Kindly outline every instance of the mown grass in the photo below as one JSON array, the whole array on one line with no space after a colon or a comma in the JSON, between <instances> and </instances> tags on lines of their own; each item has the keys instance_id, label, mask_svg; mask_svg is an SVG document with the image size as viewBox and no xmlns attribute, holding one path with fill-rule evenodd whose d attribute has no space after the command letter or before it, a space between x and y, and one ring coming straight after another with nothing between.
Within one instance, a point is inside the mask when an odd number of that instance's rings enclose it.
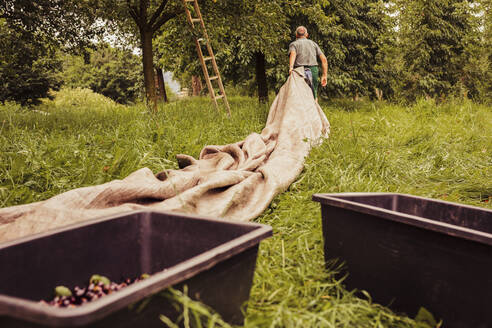
<instances>
[{"instance_id":1,"label":"mown grass","mask_svg":"<svg viewBox=\"0 0 492 328\"><path fill-rule=\"evenodd\" d=\"M319 204L311 202L311 194L320 192L385 191L408 193L491 208L492 180L492 108L467 102L438 105L429 100L407 107L381 103L339 101L322 105L332 125L330 138L307 157L304 171L288 191L276 197L270 206L256 221L274 226L274 236L262 243L246 318L245 327L424 327L424 323L393 312L371 301L370 295L356 298L355 291L344 290L343 282L335 278L336 270L326 270L324 265ZM167 168L176 168L175 155L181 153L197 156L203 146L209 144L224 144L238 141L250 133L261 131L268 111L267 107L258 106L255 99L243 97L231 98L232 118L228 119L224 112L217 113L207 98L189 99L164 106L156 116L150 116L144 106L126 107L95 99L97 96L82 90L65 90L53 101L47 101L34 112L11 105L0 106L0 206L8 206L46 199L63 191L124 177L140 167L150 167L155 173ZM210 318L217 319L183 296L176 294L174 298ZM227 326L219 321L213 325Z\"/></svg>"}]
</instances>

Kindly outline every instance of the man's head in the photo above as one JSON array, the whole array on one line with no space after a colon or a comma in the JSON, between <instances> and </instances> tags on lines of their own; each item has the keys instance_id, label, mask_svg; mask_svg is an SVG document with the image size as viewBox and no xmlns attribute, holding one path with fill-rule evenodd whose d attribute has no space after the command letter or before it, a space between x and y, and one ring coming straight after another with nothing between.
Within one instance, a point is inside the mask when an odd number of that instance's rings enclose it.
<instances>
[{"instance_id":1,"label":"man's head","mask_svg":"<svg viewBox=\"0 0 492 328\"><path fill-rule=\"evenodd\" d=\"M296 30L296 38L299 38L308 37L308 33L306 27L302 26L298 26Z\"/></svg>"}]
</instances>

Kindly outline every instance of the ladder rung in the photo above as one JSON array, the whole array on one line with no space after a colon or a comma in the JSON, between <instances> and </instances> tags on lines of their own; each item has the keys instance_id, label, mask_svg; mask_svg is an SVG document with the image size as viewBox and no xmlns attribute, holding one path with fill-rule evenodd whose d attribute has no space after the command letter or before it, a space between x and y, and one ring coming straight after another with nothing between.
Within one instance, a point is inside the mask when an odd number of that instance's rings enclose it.
<instances>
[{"instance_id":1,"label":"ladder rung","mask_svg":"<svg viewBox=\"0 0 492 328\"><path fill-rule=\"evenodd\" d=\"M196 0L185 0L185 2L194 2Z\"/></svg>"},{"instance_id":2,"label":"ladder rung","mask_svg":"<svg viewBox=\"0 0 492 328\"><path fill-rule=\"evenodd\" d=\"M212 80L210 81L218 79L220 77L216 76L213 76L208 79L210 80Z\"/></svg>"},{"instance_id":3,"label":"ladder rung","mask_svg":"<svg viewBox=\"0 0 492 328\"><path fill-rule=\"evenodd\" d=\"M207 41L203 38L199 38L198 40L197 38L198 42L202 42L205 41L205 42Z\"/></svg>"},{"instance_id":4,"label":"ladder rung","mask_svg":"<svg viewBox=\"0 0 492 328\"><path fill-rule=\"evenodd\" d=\"M224 98L224 95L219 95L215 97L215 99L219 99Z\"/></svg>"},{"instance_id":5,"label":"ladder rung","mask_svg":"<svg viewBox=\"0 0 492 328\"><path fill-rule=\"evenodd\" d=\"M193 18L190 20L194 23L197 22L201 22L201 19L199 18Z\"/></svg>"},{"instance_id":6,"label":"ladder rung","mask_svg":"<svg viewBox=\"0 0 492 328\"><path fill-rule=\"evenodd\" d=\"M212 60L212 57L210 56L208 57L204 57L204 61Z\"/></svg>"}]
</instances>

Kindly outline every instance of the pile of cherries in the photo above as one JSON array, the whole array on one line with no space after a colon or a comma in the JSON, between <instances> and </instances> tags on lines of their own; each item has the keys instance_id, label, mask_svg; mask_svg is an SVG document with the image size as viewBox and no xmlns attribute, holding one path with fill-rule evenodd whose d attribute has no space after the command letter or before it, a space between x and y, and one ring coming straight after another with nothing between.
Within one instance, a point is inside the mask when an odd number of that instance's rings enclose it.
<instances>
[{"instance_id":1,"label":"pile of cherries","mask_svg":"<svg viewBox=\"0 0 492 328\"><path fill-rule=\"evenodd\" d=\"M76 307L96 300L119 290L129 285L150 277L146 274L144 274L139 277L132 279L129 278L119 284L111 281L106 277L98 275L93 275L90 280L88 287L82 287L76 286L71 290L64 286L59 286L55 288L55 297L49 301L40 301L41 303L57 307Z\"/></svg>"}]
</instances>

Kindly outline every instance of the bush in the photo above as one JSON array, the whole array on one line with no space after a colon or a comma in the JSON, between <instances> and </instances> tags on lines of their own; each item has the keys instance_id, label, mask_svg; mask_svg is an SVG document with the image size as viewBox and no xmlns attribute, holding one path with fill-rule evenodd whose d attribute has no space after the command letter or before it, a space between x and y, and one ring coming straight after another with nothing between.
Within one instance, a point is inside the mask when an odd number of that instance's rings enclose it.
<instances>
[{"instance_id":1,"label":"bush","mask_svg":"<svg viewBox=\"0 0 492 328\"><path fill-rule=\"evenodd\" d=\"M143 80L142 66L139 58L131 53L131 51L113 48L107 45L101 45L95 50L88 50L89 57L86 62L82 56L66 55L64 59L64 69L61 77L66 87L75 88L87 88L123 104L134 102L142 96Z\"/></svg>"},{"instance_id":2,"label":"bush","mask_svg":"<svg viewBox=\"0 0 492 328\"><path fill-rule=\"evenodd\" d=\"M44 99L41 105L36 108L42 111L49 112L55 110L86 111L87 110L96 109L100 111L107 110L112 110L125 107L116 103L111 99L100 94L96 93L89 89L75 88L74 89L62 87L59 91L53 93L53 99L50 100Z\"/></svg>"}]
</instances>

